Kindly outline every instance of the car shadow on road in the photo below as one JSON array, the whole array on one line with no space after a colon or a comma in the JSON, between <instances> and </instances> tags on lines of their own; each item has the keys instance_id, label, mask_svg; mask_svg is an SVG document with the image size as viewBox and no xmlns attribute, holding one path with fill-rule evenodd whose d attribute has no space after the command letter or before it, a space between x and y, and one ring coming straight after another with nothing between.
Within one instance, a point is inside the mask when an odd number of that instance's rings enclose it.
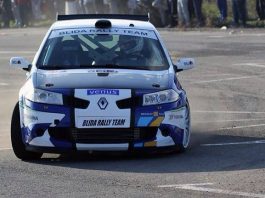
<instances>
[{"instance_id":1,"label":"car shadow on road","mask_svg":"<svg viewBox=\"0 0 265 198\"><path fill-rule=\"evenodd\" d=\"M48 155L43 157L41 160L33 162L34 163L51 166L74 168L75 169L98 170L134 173L174 173L197 172L205 172L228 171L241 170L260 169L265 168L265 144L249 144L235 145L213 146L202 146L202 144L221 142L237 142L254 141L258 140L257 138L236 136L218 135L209 132L207 136L203 133L194 133L191 148L182 154L170 153L158 153L154 154L148 153L144 154L140 153L133 154L117 153L100 153L94 154L82 153L78 153L66 155L60 155L59 157L53 158Z\"/></svg>"}]
</instances>

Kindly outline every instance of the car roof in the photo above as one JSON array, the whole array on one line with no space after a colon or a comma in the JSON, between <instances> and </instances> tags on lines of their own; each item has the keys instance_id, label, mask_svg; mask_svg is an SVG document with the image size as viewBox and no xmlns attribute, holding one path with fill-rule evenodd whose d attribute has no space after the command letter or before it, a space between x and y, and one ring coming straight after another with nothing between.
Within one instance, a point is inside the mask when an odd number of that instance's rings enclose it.
<instances>
[{"instance_id":1,"label":"car roof","mask_svg":"<svg viewBox=\"0 0 265 198\"><path fill-rule=\"evenodd\" d=\"M106 18L102 19L98 18L100 19L82 19L66 20L56 21L51 27L52 30L64 29L77 28L88 27L92 28L95 27L95 23L100 20L107 20L111 22L113 28L132 28L148 30L155 30L155 28L150 22L146 21L133 20L123 19L108 19Z\"/></svg>"}]
</instances>

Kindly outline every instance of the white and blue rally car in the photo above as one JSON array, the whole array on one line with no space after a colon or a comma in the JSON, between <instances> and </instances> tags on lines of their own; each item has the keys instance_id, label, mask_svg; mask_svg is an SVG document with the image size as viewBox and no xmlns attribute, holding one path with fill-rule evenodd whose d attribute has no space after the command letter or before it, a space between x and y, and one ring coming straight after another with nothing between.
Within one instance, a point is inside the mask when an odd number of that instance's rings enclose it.
<instances>
[{"instance_id":1,"label":"white and blue rally car","mask_svg":"<svg viewBox=\"0 0 265 198\"><path fill-rule=\"evenodd\" d=\"M194 68L194 60L190 58L182 58L173 64L167 50L154 26L149 21L148 16L136 15L61 15L48 31L32 63L21 57L13 57L10 61L11 66L22 68L28 72L27 79L19 93L19 100L14 109L12 118L11 135L12 144L15 155L22 160L39 159L43 153L57 153L75 151L137 151L150 148L178 148L179 151L183 151L188 147L190 138L190 111L187 97L177 78L176 72Z\"/></svg>"}]
</instances>

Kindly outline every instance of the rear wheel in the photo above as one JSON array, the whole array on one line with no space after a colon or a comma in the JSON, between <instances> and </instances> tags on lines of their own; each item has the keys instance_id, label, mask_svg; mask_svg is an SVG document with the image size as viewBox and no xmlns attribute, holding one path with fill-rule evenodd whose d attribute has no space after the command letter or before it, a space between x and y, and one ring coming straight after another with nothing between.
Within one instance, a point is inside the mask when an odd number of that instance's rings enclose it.
<instances>
[{"instance_id":1,"label":"rear wheel","mask_svg":"<svg viewBox=\"0 0 265 198\"><path fill-rule=\"evenodd\" d=\"M191 122L190 113L190 109L188 101L187 100L185 115L185 126L182 142L181 144L177 145L178 148L180 153L185 152L188 147L190 142L191 128L191 124L190 120Z\"/></svg>"},{"instance_id":2,"label":"rear wheel","mask_svg":"<svg viewBox=\"0 0 265 198\"><path fill-rule=\"evenodd\" d=\"M25 144L23 143L21 130L20 121L19 107L19 103L17 103L13 111L13 113L11 123L11 137L12 147L14 152L16 156L17 157L22 160L36 160L41 158L42 154L43 153L38 153L34 152L26 151Z\"/></svg>"}]
</instances>

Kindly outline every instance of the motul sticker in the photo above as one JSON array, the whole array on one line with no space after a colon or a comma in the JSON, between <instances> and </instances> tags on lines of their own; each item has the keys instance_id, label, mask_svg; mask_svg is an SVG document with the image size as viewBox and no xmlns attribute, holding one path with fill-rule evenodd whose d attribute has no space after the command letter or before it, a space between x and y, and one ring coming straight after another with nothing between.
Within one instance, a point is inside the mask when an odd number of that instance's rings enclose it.
<instances>
[{"instance_id":1,"label":"motul sticker","mask_svg":"<svg viewBox=\"0 0 265 198\"><path fill-rule=\"evenodd\" d=\"M119 90L111 89L91 89L87 90L87 95L119 95Z\"/></svg>"}]
</instances>

